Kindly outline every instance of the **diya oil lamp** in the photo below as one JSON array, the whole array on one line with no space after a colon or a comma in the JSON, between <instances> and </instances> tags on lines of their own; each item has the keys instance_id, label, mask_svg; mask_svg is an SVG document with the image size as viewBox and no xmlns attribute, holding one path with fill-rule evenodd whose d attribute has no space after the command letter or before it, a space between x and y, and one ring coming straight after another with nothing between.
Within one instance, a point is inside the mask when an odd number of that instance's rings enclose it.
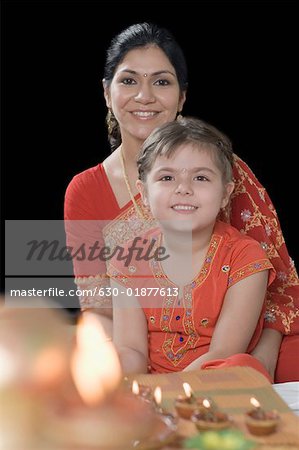
<instances>
[{"instance_id":1,"label":"diya oil lamp","mask_svg":"<svg viewBox=\"0 0 299 450\"><path fill-rule=\"evenodd\" d=\"M266 411L262 409L259 401L254 397L250 398L250 402L253 408L246 413L245 420L246 425L249 431L254 435L261 436L271 434L276 431L280 418L276 410L270 411Z\"/></svg>"},{"instance_id":2,"label":"diya oil lamp","mask_svg":"<svg viewBox=\"0 0 299 450\"><path fill-rule=\"evenodd\" d=\"M191 388L187 382L183 383L183 388L186 395L178 395L175 401L174 405L177 413L180 417L185 419L190 420L193 413L197 410L201 409L202 407L203 398L199 397L196 397Z\"/></svg>"},{"instance_id":3,"label":"diya oil lamp","mask_svg":"<svg viewBox=\"0 0 299 450\"><path fill-rule=\"evenodd\" d=\"M203 431L208 431L208 430L212 431L226 429L231 426L231 421L226 413L222 412L217 409L212 407L211 403L208 399L204 399L202 403L204 407L199 410L194 412L191 417L192 422L193 422L198 430Z\"/></svg>"},{"instance_id":4,"label":"diya oil lamp","mask_svg":"<svg viewBox=\"0 0 299 450\"><path fill-rule=\"evenodd\" d=\"M43 438L53 445L67 449L80 448L86 450L95 448L117 450L133 448L133 443L137 440L141 440L150 435L155 418L151 409L145 402L141 402L131 393L125 393L118 389L121 378L121 368L117 353L110 339L105 335L104 331L95 315L85 312L77 327L76 346L72 354L70 371L73 379L72 391L77 400L71 401L54 402L51 409L46 410L46 425L43 430Z\"/></svg>"},{"instance_id":5,"label":"diya oil lamp","mask_svg":"<svg viewBox=\"0 0 299 450\"><path fill-rule=\"evenodd\" d=\"M154 401L156 412L161 416L166 419L170 422L174 424L177 424L178 420L173 414L163 408L162 407L162 391L160 387L161 386L157 386L154 391Z\"/></svg>"},{"instance_id":6,"label":"diya oil lamp","mask_svg":"<svg viewBox=\"0 0 299 450\"><path fill-rule=\"evenodd\" d=\"M172 443L177 437L176 433L177 427L177 418L163 408L162 407L162 393L161 389L158 385L154 391L152 405L154 408L155 423L153 425L151 434L145 439L135 440L134 443L134 449L143 450L151 450L163 447L168 445Z\"/></svg>"},{"instance_id":7,"label":"diya oil lamp","mask_svg":"<svg viewBox=\"0 0 299 450\"><path fill-rule=\"evenodd\" d=\"M150 386L142 385L137 382L137 380L133 380L132 385L132 393L139 397L143 400L150 402L153 400L152 389Z\"/></svg>"}]
</instances>

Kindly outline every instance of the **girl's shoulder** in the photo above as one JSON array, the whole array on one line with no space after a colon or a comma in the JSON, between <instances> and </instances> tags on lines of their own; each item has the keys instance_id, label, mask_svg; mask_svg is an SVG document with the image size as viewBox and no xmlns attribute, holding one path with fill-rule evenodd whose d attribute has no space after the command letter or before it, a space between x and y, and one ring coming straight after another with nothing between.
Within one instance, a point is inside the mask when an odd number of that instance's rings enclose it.
<instances>
[{"instance_id":1,"label":"girl's shoulder","mask_svg":"<svg viewBox=\"0 0 299 450\"><path fill-rule=\"evenodd\" d=\"M260 257L267 257L266 253L259 242L250 236L240 232L240 231L231 225L225 222L217 221L214 230L215 235L221 236L222 240L222 247L230 250L232 254L236 252L244 251L248 252L252 252Z\"/></svg>"}]
</instances>

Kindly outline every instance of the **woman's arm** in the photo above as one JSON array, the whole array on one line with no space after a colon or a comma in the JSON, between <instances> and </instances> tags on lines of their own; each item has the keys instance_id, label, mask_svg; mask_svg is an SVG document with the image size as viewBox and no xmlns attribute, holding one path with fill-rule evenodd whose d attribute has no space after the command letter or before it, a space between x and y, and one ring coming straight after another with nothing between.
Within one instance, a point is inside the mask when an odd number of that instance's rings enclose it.
<instances>
[{"instance_id":1,"label":"woman's arm","mask_svg":"<svg viewBox=\"0 0 299 450\"><path fill-rule=\"evenodd\" d=\"M123 371L124 374L137 373L147 373L148 369L148 329L145 315L138 301L133 296L128 298L126 295L121 293L125 288L111 279L111 288L118 288L113 291L118 292L118 296L113 296L113 341L118 351Z\"/></svg>"},{"instance_id":2,"label":"woman's arm","mask_svg":"<svg viewBox=\"0 0 299 450\"><path fill-rule=\"evenodd\" d=\"M208 352L197 359L183 370L186 371L197 369L205 362L217 359L222 359L238 353L244 353L247 349L256 327L262 310L265 298L268 280L268 269L249 276L241 280L229 288L226 294L218 321L217 322Z\"/></svg>"},{"instance_id":3,"label":"woman's arm","mask_svg":"<svg viewBox=\"0 0 299 450\"><path fill-rule=\"evenodd\" d=\"M105 196L99 202L99 197L98 193L104 188L101 184L101 174L97 168L91 168L75 176L68 185L65 195L64 206L64 221L66 236L66 241L72 261L78 292L81 310L97 313L99 317L103 317L102 323L105 327L107 332L111 337L112 331L112 297L106 294L110 285L109 280L106 275L106 263L104 259L100 257L100 251L105 245L102 233L103 228L106 223L104 218L108 216L108 212L107 205L103 203Z\"/></svg>"},{"instance_id":4,"label":"woman's arm","mask_svg":"<svg viewBox=\"0 0 299 450\"><path fill-rule=\"evenodd\" d=\"M275 371L277 363L280 347L282 339L282 335L280 332L270 328L264 329L261 337L257 345L251 353L251 355L258 359L263 365L274 380Z\"/></svg>"}]
</instances>

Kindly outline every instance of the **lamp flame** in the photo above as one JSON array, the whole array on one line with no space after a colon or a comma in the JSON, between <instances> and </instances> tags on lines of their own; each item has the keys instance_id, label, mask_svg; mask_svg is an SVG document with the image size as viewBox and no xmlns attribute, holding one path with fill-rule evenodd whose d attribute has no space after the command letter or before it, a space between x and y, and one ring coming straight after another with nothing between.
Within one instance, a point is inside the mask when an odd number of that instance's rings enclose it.
<instances>
[{"instance_id":1,"label":"lamp flame","mask_svg":"<svg viewBox=\"0 0 299 450\"><path fill-rule=\"evenodd\" d=\"M184 382L183 384L183 388L186 396L187 398L191 398L192 394L192 390L190 385L188 384L190 383Z\"/></svg>"},{"instance_id":2,"label":"lamp flame","mask_svg":"<svg viewBox=\"0 0 299 450\"><path fill-rule=\"evenodd\" d=\"M13 355L9 350L4 347L0 346L0 387L4 386L9 383L13 381L16 377L18 369L17 366L16 361L13 356Z\"/></svg>"},{"instance_id":3,"label":"lamp flame","mask_svg":"<svg viewBox=\"0 0 299 450\"><path fill-rule=\"evenodd\" d=\"M250 403L256 408L260 408L260 406L261 406L259 401L254 397L253 397L251 398L250 399Z\"/></svg>"},{"instance_id":4,"label":"lamp flame","mask_svg":"<svg viewBox=\"0 0 299 450\"><path fill-rule=\"evenodd\" d=\"M140 389L139 390L139 385L137 381L138 380L133 380L132 385L132 393L136 395L139 395Z\"/></svg>"},{"instance_id":5,"label":"lamp flame","mask_svg":"<svg viewBox=\"0 0 299 450\"><path fill-rule=\"evenodd\" d=\"M186 395L186 397L191 398L192 396L192 391L191 387L189 383L183 383L183 387Z\"/></svg>"},{"instance_id":6,"label":"lamp flame","mask_svg":"<svg viewBox=\"0 0 299 450\"><path fill-rule=\"evenodd\" d=\"M117 353L111 341L105 333L103 328L94 314L85 312L77 327L77 344L72 357L71 364L71 370L75 384L80 395L84 402L91 406L101 402L108 394L116 388L120 381L121 377L121 368Z\"/></svg>"},{"instance_id":7,"label":"lamp flame","mask_svg":"<svg viewBox=\"0 0 299 450\"><path fill-rule=\"evenodd\" d=\"M162 392L160 387L158 386L157 386L154 391L154 396L155 402L157 406L160 406L162 401Z\"/></svg>"},{"instance_id":8,"label":"lamp flame","mask_svg":"<svg viewBox=\"0 0 299 450\"><path fill-rule=\"evenodd\" d=\"M203 399L202 403L205 408L209 409L211 406L211 404L209 400L207 399Z\"/></svg>"}]
</instances>

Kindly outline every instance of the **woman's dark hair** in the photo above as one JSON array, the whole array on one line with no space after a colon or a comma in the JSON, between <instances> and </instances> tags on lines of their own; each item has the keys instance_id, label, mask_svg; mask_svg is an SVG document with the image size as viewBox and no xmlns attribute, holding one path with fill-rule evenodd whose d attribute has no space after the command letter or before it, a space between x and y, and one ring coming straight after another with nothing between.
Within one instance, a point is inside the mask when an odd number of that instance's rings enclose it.
<instances>
[{"instance_id":1,"label":"woman's dark hair","mask_svg":"<svg viewBox=\"0 0 299 450\"><path fill-rule=\"evenodd\" d=\"M186 61L182 50L171 33L167 29L158 27L157 25L148 23L141 23L132 25L121 32L113 38L107 52L107 56L104 71L104 82L106 86L110 85L118 65L122 62L128 52L136 48L144 47L150 45L154 45L160 48L168 58L175 70L181 91L186 91L188 84L188 77ZM121 144L121 138L118 124L111 111L107 113L106 121L108 128L108 138L113 151Z\"/></svg>"}]
</instances>

